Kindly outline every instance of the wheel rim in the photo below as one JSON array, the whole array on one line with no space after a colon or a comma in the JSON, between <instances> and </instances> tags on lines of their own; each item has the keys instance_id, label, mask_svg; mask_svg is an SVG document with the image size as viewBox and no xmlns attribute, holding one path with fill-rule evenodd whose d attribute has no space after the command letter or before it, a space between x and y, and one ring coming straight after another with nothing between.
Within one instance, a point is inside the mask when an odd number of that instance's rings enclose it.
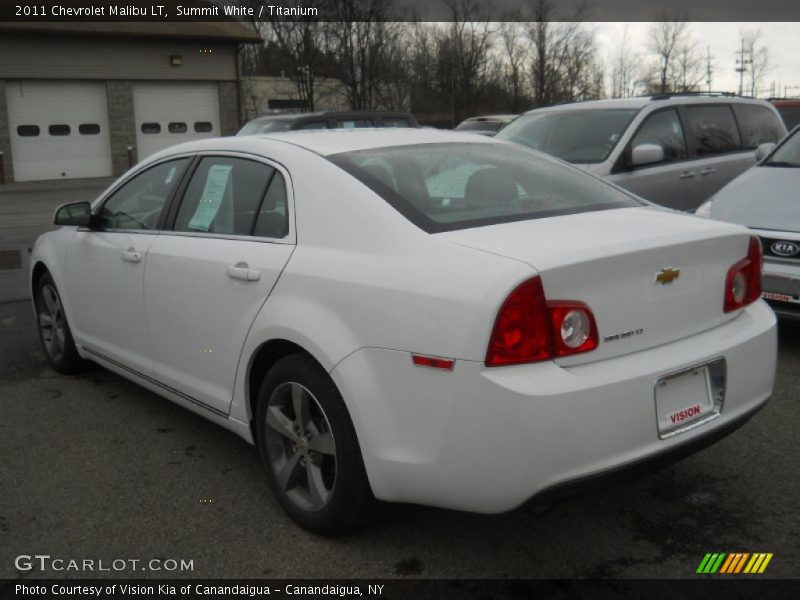
<instances>
[{"instance_id":1,"label":"wheel rim","mask_svg":"<svg viewBox=\"0 0 800 600\"><path fill-rule=\"evenodd\" d=\"M308 389L299 383L289 382L279 385L273 392L268 403L266 418L267 431L266 441L270 468L281 491L295 506L308 511L318 511L325 507L331 498L336 480L337 468L334 437L328 419L318 401Z\"/></svg>"},{"instance_id":2,"label":"wheel rim","mask_svg":"<svg viewBox=\"0 0 800 600\"><path fill-rule=\"evenodd\" d=\"M54 287L48 284L42 287L40 298L38 318L42 341L46 351L50 358L56 361L60 360L64 353L66 332L66 323L60 299Z\"/></svg>"}]
</instances>

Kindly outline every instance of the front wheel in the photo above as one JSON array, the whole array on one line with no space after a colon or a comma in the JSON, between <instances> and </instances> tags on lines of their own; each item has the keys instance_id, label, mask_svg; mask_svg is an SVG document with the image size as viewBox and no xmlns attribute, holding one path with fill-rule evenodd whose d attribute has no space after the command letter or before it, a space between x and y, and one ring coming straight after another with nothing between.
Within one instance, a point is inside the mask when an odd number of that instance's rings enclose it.
<instances>
[{"instance_id":1,"label":"front wheel","mask_svg":"<svg viewBox=\"0 0 800 600\"><path fill-rule=\"evenodd\" d=\"M325 535L339 535L352 530L364 523L371 511L374 501L367 479L357 438L344 402L330 377L309 356L291 355L281 359L270 369L262 384L258 398L256 430L258 448L271 487L280 504L293 520L308 530Z\"/></svg>"},{"instance_id":2,"label":"front wheel","mask_svg":"<svg viewBox=\"0 0 800 600\"><path fill-rule=\"evenodd\" d=\"M83 363L76 349L60 296L53 279L49 273L45 273L38 282L35 300L39 338L49 363L56 371L66 374L74 373L79 370Z\"/></svg>"}]
</instances>

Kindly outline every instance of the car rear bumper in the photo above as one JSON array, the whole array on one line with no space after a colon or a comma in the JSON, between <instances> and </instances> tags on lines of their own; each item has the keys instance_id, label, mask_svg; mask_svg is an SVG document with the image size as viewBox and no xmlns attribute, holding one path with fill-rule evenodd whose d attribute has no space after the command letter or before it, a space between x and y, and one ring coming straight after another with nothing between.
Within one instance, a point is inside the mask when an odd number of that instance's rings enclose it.
<instances>
[{"instance_id":1,"label":"car rear bumper","mask_svg":"<svg viewBox=\"0 0 800 600\"><path fill-rule=\"evenodd\" d=\"M765 259L764 264L764 271L762 279L762 287L765 295L765 299L773 309L777 316L787 319L800 320L800 264L796 264L785 261L780 261Z\"/></svg>"},{"instance_id":2,"label":"car rear bumper","mask_svg":"<svg viewBox=\"0 0 800 600\"><path fill-rule=\"evenodd\" d=\"M566 493L585 482L622 474L632 468L646 468L696 450L731 432L762 406L771 395L776 363L775 316L764 302L753 303L724 325L679 341L643 351L573 367L561 367L551 362L488 369L479 362L457 361L453 372L413 366L409 352L364 348L344 359L331 373L348 404L362 448L366 468L375 496L383 500L410 502L485 513L508 511L535 497L541 501ZM723 357L727 366L725 398L720 416L693 429L665 439L658 438L654 394L656 383L663 375Z\"/></svg>"}]
</instances>

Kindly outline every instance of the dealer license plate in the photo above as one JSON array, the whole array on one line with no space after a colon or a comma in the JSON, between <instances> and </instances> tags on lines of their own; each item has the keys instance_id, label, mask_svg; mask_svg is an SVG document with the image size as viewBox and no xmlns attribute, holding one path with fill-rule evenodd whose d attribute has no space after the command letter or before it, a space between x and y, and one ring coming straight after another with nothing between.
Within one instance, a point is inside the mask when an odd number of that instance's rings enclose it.
<instances>
[{"instance_id":1,"label":"dealer license plate","mask_svg":"<svg viewBox=\"0 0 800 600\"><path fill-rule=\"evenodd\" d=\"M655 393L656 409L659 435L662 439L680 433L700 424L719 412L714 402L708 366L700 366L661 378L656 384Z\"/></svg>"}]
</instances>

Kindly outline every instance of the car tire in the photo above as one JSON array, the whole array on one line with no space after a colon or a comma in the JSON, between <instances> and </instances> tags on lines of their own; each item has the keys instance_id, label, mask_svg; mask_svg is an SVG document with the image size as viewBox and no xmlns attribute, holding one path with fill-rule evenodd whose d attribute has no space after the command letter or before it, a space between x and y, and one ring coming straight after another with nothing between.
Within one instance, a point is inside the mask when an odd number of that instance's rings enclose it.
<instances>
[{"instance_id":1,"label":"car tire","mask_svg":"<svg viewBox=\"0 0 800 600\"><path fill-rule=\"evenodd\" d=\"M71 374L80 370L84 363L77 351L66 316L60 295L52 277L49 273L45 273L39 280L36 287L35 304L39 337L47 359L52 368L63 374Z\"/></svg>"},{"instance_id":2,"label":"car tire","mask_svg":"<svg viewBox=\"0 0 800 600\"><path fill-rule=\"evenodd\" d=\"M325 371L309 355L295 354L280 359L266 374L259 392L256 415L256 429L257 445L270 486L280 504L293 520L306 529L318 534L334 536L350 532L365 524L374 513L375 501L367 478L357 437L344 401L334 383Z\"/></svg>"}]
</instances>

